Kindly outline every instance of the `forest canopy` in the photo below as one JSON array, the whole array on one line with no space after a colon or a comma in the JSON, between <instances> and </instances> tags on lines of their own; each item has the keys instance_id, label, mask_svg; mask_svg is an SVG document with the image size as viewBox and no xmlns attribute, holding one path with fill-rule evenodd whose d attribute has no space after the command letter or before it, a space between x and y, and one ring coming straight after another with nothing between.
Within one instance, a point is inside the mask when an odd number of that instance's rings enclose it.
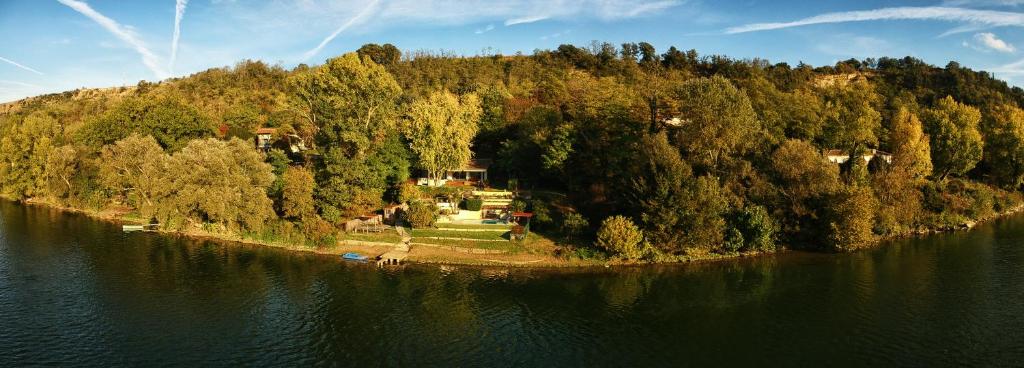
<instances>
[{"instance_id":1,"label":"forest canopy","mask_svg":"<svg viewBox=\"0 0 1024 368\"><path fill-rule=\"evenodd\" d=\"M1024 166L1024 90L953 62L939 68L910 57L849 60L818 67L705 55L672 47L661 54L649 43L594 43L586 47L567 45L530 54L465 56L418 51L404 53L393 45L369 44L319 65L300 65L291 70L253 60L156 83L98 90L79 90L30 98L0 106L0 192L9 198L48 201L71 207L99 209L121 206L174 227L193 227L246 234L269 231L283 237L329 241L345 220L394 204L413 201L419 193L407 183L412 175L435 177L474 158L492 159L489 185L563 194L570 206L559 209L537 200L522 204L538 215L538 229L563 234L567 242L631 259L653 259L711 252L771 251L783 247L845 251L867 246L880 237L955 226L1019 206ZM257 128L273 128L275 138L303 141L310 151L258 150L252 141Z\"/></svg>"}]
</instances>

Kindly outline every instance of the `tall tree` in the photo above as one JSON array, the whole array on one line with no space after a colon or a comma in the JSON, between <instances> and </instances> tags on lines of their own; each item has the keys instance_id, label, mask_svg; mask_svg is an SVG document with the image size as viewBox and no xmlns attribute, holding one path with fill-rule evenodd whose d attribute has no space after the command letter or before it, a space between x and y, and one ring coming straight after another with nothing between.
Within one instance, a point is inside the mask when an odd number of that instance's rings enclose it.
<instances>
[{"instance_id":1,"label":"tall tree","mask_svg":"<svg viewBox=\"0 0 1024 368\"><path fill-rule=\"evenodd\" d=\"M982 128L984 135L984 148L983 160L994 182L1007 189L1014 190L1019 188L1024 181L1024 109L1012 105L1002 104L993 108L984 122Z\"/></svg>"},{"instance_id":2,"label":"tall tree","mask_svg":"<svg viewBox=\"0 0 1024 368\"><path fill-rule=\"evenodd\" d=\"M335 222L347 215L355 215L376 207L381 203L391 165L371 165L367 160L376 154L397 131L397 102L402 90L392 76L382 67L367 57L361 58L353 52L330 60L322 66L297 73L288 80L294 95L292 104L310 124L318 127L315 138L321 156L316 162L317 202L324 219Z\"/></svg>"},{"instance_id":3,"label":"tall tree","mask_svg":"<svg viewBox=\"0 0 1024 368\"><path fill-rule=\"evenodd\" d=\"M480 100L473 94L465 95L460 98L446 91L439 91L431 94L426 98L413 102L409 109L406 134L409 139L411 149L418 157L419 166L428 172L429 177L437 183L445 172L456 169L468 163L472 156L471 145L478 128L478 123L481 113Z\"/></svg>"},{"instance_id":4,"label":"tall tree","mask_svg":"<svg viewBox=\"0 0 1024 368\"><path fill-rule=\"evenodd\" d=\"M750 146L760 129L760 124L747 96L727 79L719 76L709 78L699 78L686 81L678 89L675 94L679 117L684 124L676 136L683 150L691 161L708 169L715 169L723 157L742 153Z\"/></svg>"},{"instance_id":5,"label":"tall tree","mask_svg":"<svg viewBox=\"0 0 1024 368\"><path fill-rule=\"evenodd\" d=\"M981 115L978 109L958 102L948 95L937 102L933 108L925 110L922 116L926 130L932 139L931 146L931 156L939 181L943 180L950 174L961 175L972 169L982 159L984 142L978 128Z\"/></svg>"},{"instance_id":6,"label":"tall tree","mask_svg":"<svg viewBox=\"0 0 1024 368\"><path fill-rule=\"evenodd\" d=\"M921 121L915 115L905 108L901 108L893 118L892 127L890 131L889 144L893 151L893 165L913 179L923 179L931 174L933 167L931 157L931 150L928 136L924 133Z\"/></svg>"}]
</instances>

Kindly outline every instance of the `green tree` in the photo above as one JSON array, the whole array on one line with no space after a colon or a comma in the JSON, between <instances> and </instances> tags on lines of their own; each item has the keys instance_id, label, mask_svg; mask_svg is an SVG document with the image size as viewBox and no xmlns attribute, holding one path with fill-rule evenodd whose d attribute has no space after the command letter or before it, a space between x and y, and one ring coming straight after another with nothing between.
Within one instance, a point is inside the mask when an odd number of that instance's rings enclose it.
<instances>
[{"instance_id":1,"label":"green tree","mask_svg":"<svg viewBox=\"0 0 1024 368\"><path fill-rule=\"evenodd\" d=\"M562 225L562 231L570 240L581 234L589 225L589 221L579 213L571 212L573 213L568 213L563 216Z\"/></svg>"},{"instance_id":2,"label":"green tree","mask_svg":"<svg viewBox=\"0 0 1024 368\"><path fill-rule=\"evenodd\" d=\"M1024 110L1015 106L1003 104L994 107L982 127L984 135L984 148L983 161L988 168L994 182L1007 189L1016 190L1024 181Z\"/></svg>"},{"instance_id":3,"label":"green tree","mask_svg":"<svg viewBox=\"0 0 1024 368\"><path fill-rule=\"evenodd\" d=\"M411 150L418 156L419 166L428 172L429 177L437 183L446 171L453 170L467 164L472 157L471 145L478 128L478 122L481 112L479 99L473 94L457 97L449 92L434 92L426 98L413 102L408 111L408 124L406 132Z\"/></svg>"},{"instance_id":4,"label":"green tree","mask_svg":"<svg viewBox=\"0 0 1024 368\"><path fill-rule=\"evenodd\" d=\"M432 202L420 201L414 201L409 203L409 207L405 214L405 218L411 227L416 228L426 228L431 226L435 223L437 215L437 207Z\"/></svg>"},{"instance_id":5,"label":"green tree","mask_svg":"<svg viewBox=\"0 0 1024 368\"><path fill-rule=\"evenodd\" d=\"M827 207L825 219L828 225L827 238L828 243L833 250L840 251L851 251L872 245L876 238L873 232L876 211L878 206L877 201L869 189L861 187L843 190L830 199L831 205Z\"/></svg>"},{"instance_id":6,"label":"green tree","mask_svg":"<svg viewBox=\"0 0 1024 368\"><path fill-rule=\"evenodd\" d=\"M677 135L677 139L692 162L708 168L716 168L723 157L743 153L760 131L760 124L747 96L727 79L719 76L709 78L699 78L685 81L675 94L675 100L678 107L678 116L684 124Z\"/></svg>"},{"instance_id":7,"label":"green tree","mask_svg":"<svg viewBox=\"0 0 1024 368\"><path fill-rule=\"evenodd\" d=\"M870 146L876 146L878 142L877 132L881 127L881 114L873 107L880 103L880 97L866 80L860 80L845 86L837 84L826 91L827 100L825 108L825 142L831 146L852 151Z\"/></svg>"},{"instance_id":8,"label":"green tree","mask_svg":"<svg viewBox=\"0 0 1024 368\"><path fill-rule=\"evenodd\" d=\"M53 149L48 155L45 169L48 186L48 193L52 196L59 199L67 198L73 194L74 190L72 183L79 165L78 155L73 146L67 145Z\"/></svg>"},{"instance_id":9,"label":"green tree","mask_svg":"<svg viewBox=\"0 0 1024 368\"><path fill-rule=\"evenodd\" d=\"M972 169L982 159L984 142L978 129L978 124L981 118L981 113L976 108L957 102L952 97L948 96L937 102L934 108L926 109L922 115L926 131L931 138L931 156L939 181L943 180L949 175L961 175Z\"/></svg>"},{"instance_id":10,"label":"green tree","mask_svg":"<svg viewBox=\"0 0 1024 368\"><path fill-rule=\"evenodd\" d=\"M638 259L644 256L643 241L643 233L629 218L622 216L614 216L605 219L602 223L596 235L596 245L611 254L617 255L626 259Z\"/></svg>"},{"instance_id":11,"label":"green tree","mask_svg":"<svg viewBox=\"0 0 1024 368\"><path fill-rule=\"evenodd\" d=\"M282 201L281 207L284 217L295 219L302 219L308 216L315 215L315 208L313 198L315 184L312 173L308 170L301 167L288 167L283 174Z\"/></svg>"},{"instance_id":12,"label":"green tree","mask_svg":"<svg viewBox=\"0 0 1024 368\"><path fill-rule=\"evenodd\" d=\"M196 225L204 223L216 224L228 230L239 230L258 231L274 214L271 201L266 194L274 179L271 166L264 162L262 155L247 142L234 138L229 141L222 141L214 139L195 140L172 156L167 166L167 177L174 189L173 200L173 212L182 216L189 223Z\"/></svg>"},{"instance_id":13,"label":"green tree","mask_svg":"<svg viewBox=\"0 0 1024 368\"><path fill-rule=\"evenodd\" d=\"M889 143L893 150L893 166L898 167L900 171L907 173L910 178L923 179L932 173L931 149L928 136L924 134L922 124L915 115L902 107L894 117L890 134Z\"/></svg>"},{"instance_id":14,"label":"green tree","mask_svg":"<svg viewBox=\"0 0 1024 368\"><path fill-rule=\"evenodd\" d=\"M169 158L154 137L133 134L103 148L100 161L98 177L102 185L125 199L126 203L139 210L143 217L152 217L160 209L161 201L171 194L169 166Z\"/></svg>"},{"instance_id":15,"label":"green tree","mask_svg":"<svg viewBox=\"0 0 1024 368\"><path fill-rule=\"evenodd\" d=\"M392 168L401 164L387 165L372 161L397 132L397 101L402 89L385 69L368 58L349 53L329 60L322 66L294 73L289 79L292 98L290 104L309 125L316 127L315 141L320 153L319 160L315 161L316 196L319 209L326 220L336 222L346 215L356 215L379 206L387 186L387 178L393 175ZM392 158L397 156L386 155L382 157Z\"/></svg>"}]
</instances>

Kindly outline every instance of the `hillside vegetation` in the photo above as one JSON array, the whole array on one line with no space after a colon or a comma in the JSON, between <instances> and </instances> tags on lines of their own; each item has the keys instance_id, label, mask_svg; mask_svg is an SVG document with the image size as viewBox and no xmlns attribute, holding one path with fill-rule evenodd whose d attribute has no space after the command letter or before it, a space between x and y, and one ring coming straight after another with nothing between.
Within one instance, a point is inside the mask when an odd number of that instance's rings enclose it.
<instances>
[{"instance_id":1,"label":"hillside vegetation","mask_svg":"<svg viewBox=\"0 0 1024 368\"><path fill-rule=\"evenodd\" d=\"M441 53L402 53L391 45L368 45L318 66L301 65L292 70L250 61L157 83L38 96L0 106L0 190L5 196L85 209L123 208L172 228L193 228L312 244L332 242L342 221L422 194L406 182L414 171L434 176L473 157L492 158L491 185L510 183L543 194L522 205L536 214L532 227L559 240L567 254L667 261L701 254L772 251L781 247L842 251L868 246L880 237L956 226L1018 207L1024 174L1024 90L952 62L940 69L913 58L850 60L819 68L708 56L672 48L662 53L645 43L614 45L595 43L586 48L568 45L527 55L463 57ZM259 127L276 127L278 137L297 136L313 149L302 155L255 149L252 136ZM891 161L852 159L841 165L827 161L823 152L834 148L859 156L874 149L892 153Z\"/></svg>"}]
</instances>

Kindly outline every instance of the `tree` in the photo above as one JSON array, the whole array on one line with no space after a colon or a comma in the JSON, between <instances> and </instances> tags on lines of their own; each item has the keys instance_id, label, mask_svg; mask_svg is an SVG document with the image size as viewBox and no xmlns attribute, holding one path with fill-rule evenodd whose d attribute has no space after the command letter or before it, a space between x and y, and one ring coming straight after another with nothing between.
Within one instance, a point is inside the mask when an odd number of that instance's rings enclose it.
<instances>
[{"instance_id":1,"label":"tree","mask_svg":"<svg viewBox=\"0 0 1024 368\"><path fill-rule=\"evenodd\" d=\"M570 239L571 239L580 234L589 226L589 221L579 213L572 212L564 215L562 223L562 232Z\"/></svg>"},{"instance_id":2,"label":"tree","mask_svg":"<svg viewBox=\"0 0 1024 368\"><path fill-rule=\"evenodd\" d=\"M54 149L49 154L46 164L46 176L48 180L48 193L57 198L65 198L73 194L72 182L79 164L78 160L77 153L73 146L65 145Z\"/></svg>"},{"instance_id":3,"label":"tree","mask_svg":"<svg viewBox=\"0 0 1024 368\"><path fill-rule=\"evenodd\" d=\"M172 189L168 184L170 180L168 169L169 158L156 140L150 136L141 136L133 134L110 145L106 146L102 150L98 176L101 184L107 189L115 192L124 197L128 204L139 210L143 217L150 217L157 213L162 200L170 194Z\"/></svg>"},{"instance_id":4,"label":"tree","mask_svg":"<svg viewBox=\"0 0 1024 368\"><path fill-rule=\"evenodd\" d=\"M410 202L409 207L405 214L406 221L414 228L424 228L432 226L436 220L437 212L436 206L432 202L418 201Z\"/></svg>"},{"instance_id":5,"label":"tree","mask_svg":"<svg viewBox=\"0 0 1024 368\"><path fill-rule=\"evenodd\" d=\"M984 147L983 160L994 182L1007 189L1012 190L1019 188L1024 181L1024 110L1015 106L1003 104L994 107L982 127L984 135Z\"/></svg>"},{"instance_id":6,"label":"tree","mask_svg":"<svg viewBox=\"0 0 1024 368\"><path fill-rule=\"evenodd\" d=\"M283 174L282 201L282 213L285 217L295 219L301 219L315 214L315 208L313 200L313 195L315 187L315 183L311 172L305 168L299 167L288 167Z\"/></svg>"},{"instance_id":7,"label":"tree","mask_svg":"<svg viewBox=\"0 0 1024 368\"><path fill-rule=\"evenodd\" d=\"M626 259L640 259L643 255L643 233L629 218L622 216L615 216L604 219L596 235L596 245L600 248L610 253Z\"/></svg>"},{"instance_id":8,"label":"tree","mask_svg":"<svg viewBox=\"0 0 1024 368\"><path fill-rule=\"evenodd\" d=\"M151 136L163 147L171 151L177 151L186 145L190 140L213 136L213 124L193 106L183 103L180 99L172 97L146 98L137 98L133 97L125 100L115 107L96 119L88 122L76 133L79 139L92 146L97 148L127 137L132 134Z\"/></svg>"},{"instance_id":9,"label":"tree","mask_svg":"<svg viewBox=\"0 0 1024 368\"><path fill-rule=\"evenodd\" d=\"M775 239L779 230L775 221L764 207L759 205L750 205L745 208L737 212L730 221L730 230L735 230L739 233L738 239L743 240L737 250L768 251L774 251L776 247Z\"/></svg>"},{"instance_id":10,"label":"tree","mask_svg":"<svg viewBox=\"0 0 1024 368\"><path fill-rule=\"evenodd\" d=\"M443 91L431 93L427 98L416 101L409 108L406 132L411 150L418 156L419 166L428 172L429 177L437 184L446 171L453 170L467 164L472 157L471 145L478 128L478 122L481 112L479 99L473 94L457 97L449 92Z\"/></svg>"},{"instance_id":11,"label":"tree","mask_svg":"<svg viewBox=\"0 0 1024 368\"><path fill-rule=\"evenodd\" d=\"M401 155L378 155L397 131L397 101L402 89L385 69L368 58L349 53L329 60L322 66L294 73L288 80L292 93L291 106L312 126L316 127L315 140L320 153L319 160L315 161L316 198L318 207L326 220L336 222L346 215L355 215L379 206L387 186L387 178L395 174L390 170L402 164L397 162L386 164L370 160L377 158L402 159Z\"/></svg>"},{"instance_id":12,"label":"tree","mask_svg":"<svg viewBox=\"0 0 1024 368\"><path fill-rule=\"evenodd\" d=\"M981 118L980 112L976 108L956 102L952 97L948 96L937 102L934 108L926 109L922 115L926 130L932 139L931 146L931 157L940 182L950 174L961 175L972 169L982 159L984 143L978 129L978 124Z\"/></svg>"},{"instance_id":13,"label":"tree","mask_svg":"<svg viewBox=\"0 0 1024 368\"><path fill-rule=\"evenodd\" d=\"M709 169L716 169L722 157L744 152L760 129L756 115L747 96L726 79L719 76L709 78L698 78L687 81L676 91L675 98L678 108L678 114L684 125L677 135L677 140L681 145L683 150L693 162Z\"/></svg>"},{"instance_id":14,"label":"tree","mask_svg":"<svg viewBox=\"0 0 1024 368\"><path fill-rule=\"evenodd\" d=\"M173 212L182 215L187 222L194 224L210 223L220 225L223 229L257 231L273 216L272 202L267 195L267 189L274 180L271 166L264 162L262 155L247 142L234 138L229 141L222 141L214 139L195 140L172 156L167 166L167 177L174 189L173 200Z\"/></svg>"},{"instance_id":15,"label":"tree","mask_svg":"<svg viewBox=\"0 0 1024 368\"><path fill-rule=\"evenodd\" d=\"M893 165L913 179L923 179L932 173L931 149L928 136L924 134L922 124L915 115L902 107L894 117L890 134L889 143L893 150Z\"/></svg>"},{"instance_id":16,"label":"tree","mask_svg":"<svg viewBox=\"0 0 1024 368\"><path fill-rule=\"evenodd\" d=\"M838 251L849 251L859 249L871 245L874 241L873 227L878 204L876 199L868 188L849 188L836 194L831 200L831 205L827 207L826 220L828 227L826 238L831 249Z\"/></svg>"},{"instance_id":17,"label":"tree","mask_svg":"<svg viewBox=\"0 0 1024 368\"><path fill-rule=\"evenodd\" d=\"M876 133L881 128L881 114L873 107L880 102L880 97L865 80L859 80L849 85L843 86L838 83L828 90L825 111L825 137L826 143L832 146L851 151L868 146L878 145L878 139Z\"/></svg>"},{"instance_id":18,"label":"tree","mask_svg":"<svg viewBox=\"0 0 1024 368\"><path fill-rule=\"evenodd\" d=\"M838 167L825 159L817 148L806 142L798 140L787 140L772 155L771 159L773 171L776 177L778 184L777 188L789 214L786 218L798 218L810 215L814 212L814 200L834 193L840 186Z\"/></svg>"}]
</instances>

